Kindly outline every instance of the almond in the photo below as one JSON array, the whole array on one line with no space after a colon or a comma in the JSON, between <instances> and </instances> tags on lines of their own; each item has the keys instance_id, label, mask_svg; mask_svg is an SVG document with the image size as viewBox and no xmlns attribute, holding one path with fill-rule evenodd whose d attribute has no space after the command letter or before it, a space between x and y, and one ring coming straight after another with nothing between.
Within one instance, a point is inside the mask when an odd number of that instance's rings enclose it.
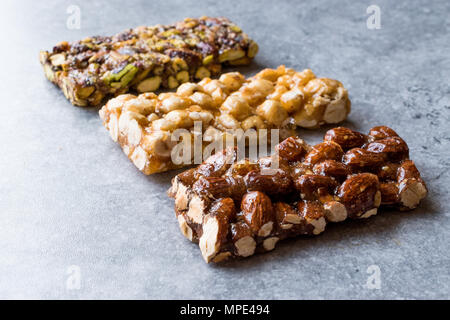
<instances>
[{"instance_id":1,"label":"almond","mask_svg":"<svg viewBox=\"0 0 450 320\"><path fill-rule=\"evenodd\" d=\"M392 129L386 126L377 126L370 129L369 134L369 136L373 137L374 140L378 140L383 139L389 137L398 137L398 134Z\"/></svg>"},{"instance_id":2,"label":"almond","mask_svg":"<svg viewBox=\"0 0 450 320\"><path fill-rule=\"evenodd\" d=\"M357 172L364 169L371 171L373 171L380 167L385 161L382 155L376 153L370 152L364 149L358 148L354 148L346 152L346 153L343 157L343 163L350 168L353 172Z\"/></svg>"},{"instance_id":3,"label":"almond","mask_svg":"<svg viewBox=\"0 0 450 320\"><path fill-rule=\"evenodd\" d=\"M398 203L398 196L399 190L397 184L393 182L389 182L387 183L380 183L381 200L381 204L386 205L392 205Z\"/></svg>"},{"instance_id":4,"label":"almond","mask_svg":"<svg viewBox=\"0 0 450 320\"><path fill-rule=\"evenodd\" d=\"M367 137L360 133L347 128L342 127L338 127L327 131L324 137L324 141L331 141L336 143L340 145L342 149L346 150L357 147L361 147L367 141Z\"/></svg>"},{"instance_id":5,"label":"almond","mask_svg":"<svg viewBox=\"0 0 450 320\"><path fill-rule=\"evenodd\" d=\"M224 198L213 203L209 211L209 214L204 217L202 225L202 234L199 240L199 246L204 260L208 263L216 257L222 249L222 245L226 243L229 227L229 223L236 213L233 200L229 198Z\"/></svg>"},{"instance_id":6,"label":"almond","mask_svg":"<svg viewBox=\"0 0 450 320\"><path fill-rule=\"evenodd\" d=\"M264 192L268 194L284 194L288 193L292 191L292 181L289 175L285 171L281 170L277 170L275 174L262 174L261 171L254 170L249 172L244 178L245 185L249 191L259 191Z\"/></svg>"},{"instance_id":7,"label":"almond","mask_svg":"<svg viewBox=\"0 0 450 320\"><path fill-rule=\"evenodd\" d=\"M305 163L309 165L314 165L325 160L333 160L340 161L343 155L343 151L340 145L334 142L330 141L325 141L314 146L308 153L305 158Z\"/></svg>"},{"instance_id":8,"label":"almond","mask_svg":"<svg viewBox=\"0 0 450 320\"><path fill-rule=\"evenodd\" d=\"M295 182L296 189L300 191L301 198L307 200L318 200L321 196L325 196L329 194L333 194L338 184L333 178L326 176L311 174L301 175Z\"/></svg>"},{"instance_id":9,"label":"almond","mask_svg":"<svg viewBox=\"0 0 450 320\"><path fill-rule=\"evenodd\" d=\"M306 222L306 226L305 233L308 234L312 234L316 235L319 234L325 230L326 223L325 216L325 212L320 202L314 201L306 201L304 200L299 202L297 207L299 212Z\"/></svg>"},{"instance_id":10,"label":"almond","mask_svg":"<svg viewBox=\"0 0 450 320\"><path fill-rule=\"evenodd\" d=\"M186 185L192 185L195 181L194 175L195 173L195 168L191 168L191 169L185 171L177 175L177 176L182 183Z\"/></svg>"},{"instance_id":11,"label":"almond","mask_svg":"<svg viewBox=\"0 0 450 320\"><path fill-rule=\"evenodd\" d=\"M229 197L231 194L231 190L230 186L228 182L225 178L219 177L208 177L202 176L194 183L192 189L196 194L205 196L211 198L220 199L218 198Z\"/></svg>"},{"instance_id":12,"label":"almond","mask_svg":"<svg viewBox=\"0 0 450 320\"><path fill-rule=\"evenodd\" d=\"M299 138L289 137L280 143L276 148L276 150L281 158L287 161L298 161L302 160L302 157L306 152L305 144L303 140Z\"/></svg>"},{"instance_id":13,"label":"almond","mask_svg":"<svg viewBox=\"0 0 450 320\"><path fill-rule=\"evenodd\" d=\"M326 160L324 161L316 164L313 168L313 172L316 174L324 176L329 176L339 180L347 178L345 177L350 174L350 172L346 165L341 162L340 162L333 160Z\"/></svg>"},{"instance_id":14,"label":"almond","mask_svg":"<svg viewBox=\"0 0 450 320\"><path fill-rule=\"evenodd\" d=\"M294 208L290 205L284 202L277 202L274 206L275 214L277 223L280 229L287 230L291 228L294 224L296 225L300 224L304 220Z\"/></svg>"},{"instance_id":15,"label":"almond","mask_svg":"<svg viewBox=\"0 0 450 320\"><path fill-rule=\"evenodd\" d=\"M417 168L412 160L406 160L404 161L403 161L398 169L397 174L396 180L399 182L403 181L404 179L408 179L412 178L417 179L421 179L420 174Z\"/></svg>"},{"instance_id":16,"label":"almond","mask_svg":"<svg viewBox=\"0 0 450 320\"><path fill-rule=\"evenodd\" d=\"M274 214L271 201L269 197L263 193L258 191L254 191L246 194L244 196L241 203L241 209L243 212L243 216L246 222L250 227L253 233L259 236L268 236L271 232L273 228Z\"/></svg>"},{"instance_id":17,"label":"almond","mask_svg":"<svg viewBox=\"0 0 450 320\"><path fill-rule=\"evenodd\" d=\"M240 161L231 165L227 172L227 175L233 176L237 176L238 175L243 177L249 172L255 170L259 170L259 165L258 163L254 163L246 159L247 160L241 161Z\"/></svg>"},{"instance_id":18,"label":"almond","mask_svg":"<svg viewBox=\"0 0 450 320\"><path fill-rule=\"evenodd\" d=\"M213 176L218 177L224 174L229 168L237 159L237 148L229 148L219 152L218 152L211 156L207 159L200 165L198 167L196 171L196 177L203 176Z\"/></svg>"},{"instance_id":19,"label":"almond","mask_svg":"<svg viewBox=\"0 0 450 320\"><path fill-rule=\"evenodd\" d=\"M255 251L256 247L256 242L253 237L253 234L249 226L244 222L241 221L231 225L231 235L237 255L243 257L247 257L253 255Z\"/></svg>"},{"instance_id":20,"label":"almond","mask_svg":"<svg viewBox=\"0 0 450 320\"><path fill-rule=\"evenodd\" d=\"M385 163L379 169L378 168L377 175L381 181L390 180L397 180L397 173L399 166L399 164L393 163Z\"/></svg>"},{"instance_id":21,"label":"almond","mask_svg":"<svg viewBox=\"0 0 450 320\"><path fill-rule=\"evenodd\" d=\"M367 211L375 207L376 201L376 195L379 190L379 183L378 178L376 175L368 173L362 173L360 174L356 174L348 177L340 187L338 191L338 196L346 207L349 217L353 218L362 216Z\"/></svg>"},{"instance_id":22,"label":"almond","mask_svg":"<svg viewBox=\"0 0 450 320\"><path fill-rule=\"evenodd\" d=\"M388 159L393 161L397 161L402 160L409 157L409 149L407 145L404 140L399 137L390 137L374 141L367 145L366 149L371 152L380 154L384 156Z\"/></svg>"}]
</instances>

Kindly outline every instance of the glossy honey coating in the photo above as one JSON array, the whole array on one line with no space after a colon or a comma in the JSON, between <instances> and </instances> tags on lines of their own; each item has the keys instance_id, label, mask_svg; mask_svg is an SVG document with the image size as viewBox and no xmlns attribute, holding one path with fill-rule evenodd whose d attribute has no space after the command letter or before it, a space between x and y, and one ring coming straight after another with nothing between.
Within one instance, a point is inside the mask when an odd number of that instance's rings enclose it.
<instances>
[{"instance_id":1,"label":"glossy honey coating","mask_svg":"<svg viewBox=\"0 0 450 320\"><path fill-rule=\"evenodd\" d=\"M169 195L175 199L175 209L182 233L192 241L198 241L205 262L218 262L230 257L246 257L258 252L271 251L280 239L302 235L317 235L324 231L327 223L344 221L348 218L354 219L367 218L376 214L380 206L390 206L405 210L414 209L427 194L426 186L413 161L409 159L409 148L396 132L387 127L376 127L371 129L368 135L363 134L339 126L327 132L322 143L312 146L295 137L288 138L277 145L275 156L262 158L254 162L247 159L239 160L235 149L228 149L216 154L201 165L177 175L173 180ZM278 160L278 169L268 172L274 161ZM224 161L231 158L234 162Z\"/></svg>"},{"instance_id":2,"label":"glossy honey coating","mask_svg":"<svg viewBox=\"0 0 450 320\"><path fill-rule=\"evenodd\" d=\"M205 78L198 83L184 83L174 92L157 94L145 93L138 96L125 94L110 100L100 111L100 116L112 139L120 144L124 152L143 173L148 174L170 170L183 166L172 162L171 153L177 142L172 139L173 132L180 128L185 130L182 140L191 144L195 136L195 122L201 123L203 148L217 140L225 141L226 139L237 140L239 130L244 132L253 129L260 134L264 128L269 136L271 129L280 129L279 134L282 138L293 134L297 127L315 128L326 123L337 123L344 120L350 111L350 102L347 91L339 81L326 78L317 78L309 68L300 72L281 66L276 69L265 69L254 76L246 79L241 73L233 72L224 74L218 79Z\"/></svg>"}]
</instances>

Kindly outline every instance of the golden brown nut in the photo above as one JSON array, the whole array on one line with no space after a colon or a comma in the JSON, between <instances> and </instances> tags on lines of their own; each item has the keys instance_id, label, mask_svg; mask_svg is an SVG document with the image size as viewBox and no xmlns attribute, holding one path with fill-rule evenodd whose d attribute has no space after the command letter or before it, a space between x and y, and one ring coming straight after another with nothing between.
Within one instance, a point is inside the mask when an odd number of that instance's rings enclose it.
<instances>
[{"instance_id":1,"label":"golden brown nut","mask_svg":"<svg viewBox=\"0 0 450 320\"><path fill-rule=\"evenodd\" d=\"M243 212L243 216L246 222L250 227L250 228L255 235L263 237L268 236L272 232L274 221L274 214L271 201L269 197L263 193L258 191L253 191L244 195L241 205L241 209Z\"/></svg>"},{"instance_id":2,"label":"golden brown nut","mask_svg":"<svg viewBox=\"0 0 450 320\"><path fill-rule=\"evenodd\" d=\"M414 209L428 193L425 184L413 161L407 159L392 161L392 157L357 147L348 150L344 156L340 145L331 141L327 141L312 148L301 140L291 137L276 147L277 152L271 157L263 157L254 162L247 159L230 165L225 162L228 152L222 152L210 157L201 165L177 176L173 180L169 195L175 198L175 206L181 231L191 241L202 239L202 251L206 260L218 262L229 257L246 257L258 252L266 252L274 249L279 240L300 235L316 235L323 232L328 222L339 222L351 218L367 218L378 213L379 206L392 206L404 210ZM266 172L275 158L280 164L279 170ZM224 212L222 221L214 216L215 211ZM222 210L214 209L218 199ZM228 156L235 157L236 151L231 150ZM241 211L237 213L231 209L240 206ZM389 132L390 128L383 128L384 132ZM376 141L388 139L384 137ZM339 132L349 132L345 129Z\"/></svg>"},{"instance_id":3,"label":"golden brown nut","mask_svg":"<svg viewBox=\"0 0 450 320\"><path fill-rule=\"evenodd\" d=\"M361 147L367 140L366 136L360 133L350 129L342 127L338 127L327 131L324 137L324 141L332 141L340 145L342 149L347 150L352 148Z\"/></svg>"},{"instance_id":4,"label":"golden brown nut","mask_svg":"<svg viewBox=\"0 0 450 320\"><path fill-rule=\"evenodd\" d=\"M138 96L122 95L110 100L100 111L100 116L114 141L118 142L129 158L146 174L165 171L181 167L198 158L184 151L183 146L190 146L191 151L195 149L196 137L203 138L202 151L218 142L238 141L242 135L242 130L256 129L254 132L244 132L247 136L244 141L248 146L250 134L257 140L272 137L271 129L279 129L279 135L283 138L293 134L296 126L315 127L328 122L329 115L336 111L343 120L351 109L338 107L350 105L346 91L340 83L322 78L318 81L310 71L298 72L281 66L276 69L267 69L248 79L236 72L224 74L218 79L205 78L198 83L184 83L174 92L168 92L159 94L145 93ZM186 66L178 60L174 67L178 73L185 71ZM173 83L183 80L171 77ZM149 82L144 79L141 85ZM174 155L180 156L174 160ZM307 89L308 95L303 93ZM332 113L326 112L332 109ZM201 124L200 128L195 126Z\"/></svg>"},{"instance_id":5,"label":"golden brown nut","mask_svg":"<svg viewBox=\"0 0 450 320\"><path fill-rule=\"evenodd\" d=\"M346 179L339 189L338 195L343 204L345 205L349 216L353 218L367 217L376 213L376 209L379 205L377 197L380 197L379 186L379 182L377 176L369 173L362 173L360 174L353 175Z\"/></svg>"}]
</instances>

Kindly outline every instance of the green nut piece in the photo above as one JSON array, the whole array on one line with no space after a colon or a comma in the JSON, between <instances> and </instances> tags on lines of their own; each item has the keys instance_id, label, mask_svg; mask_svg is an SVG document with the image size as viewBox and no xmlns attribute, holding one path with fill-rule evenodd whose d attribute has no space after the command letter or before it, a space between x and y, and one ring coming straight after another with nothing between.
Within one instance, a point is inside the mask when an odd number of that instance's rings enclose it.
<instances>
[{"instance_id":1,"label":"green nut piece","mask_svg":"<svg viewBox=\"0 0 450 320\"><path fill-rule=\"evenodd\" d=\"M184 83L189 81L189 75L188 71L183 70L183 71L178 72L176 76L176 80L180 83Z\"/></svg>"},{"instance_id":2,"label":"green nut piece","mask_svg":"<svg viewBox=\"0 0 450 320\"><path fill-rule=\"evenodd\" d=\"M120 83L122 84L122 87L126 86L134 77L136 74L138 70L138 68L134 66L131 66L134 68L130 68L126 74L120 79Z\"/></svg>"},{"instance_id":3,"label":"green nut piece","mask_svg":"<svg viewBox=\"0 0 450 320\"><path fill-rule=\"evenodd\" d=\"M180 34L180 31L179 31L175 29L171 29L166 31L165 31L161 34L165 37L169 37L173 35L177 35Z\"/></svg>"},{"instance_id":4,"label":"green nut piece","mask_svg":"<svg viewBox=\"0 0 450 320\"><path fill-rule=\"evenodd\" d=\"M202 66L197 70L195 74L195 78L200 80L201 79L208 77L210 77L211 74L209 70L206 68Z\"/></svg>"},{"instance_id":5,"label":"green nut piece","mask_svg":"<svg viewBox=\"0 0 450 320\"><path fill-rule=\"evenodd\" d=\"M155 76L144 80L138 84L137 89L137 91L141 93L146 92L152 92L158 90L161 84L161 77L159 76Z\"/></svg>"},{"instance_id":6,"label":"green nut piece","mask_svg":"<svg viewBox=\"0 0 450 320\"><path fill-rule=\"evenodd\" d=\"M119 82L113 82L109 84L112 88L118 89L121 88L122 84Z\"/></svg>"},{"instance_id":7,"label":"green nut piece","mask_svg":"<svg viewBox=\"0 0 450 320\"><path fill-rule=\"evenodd\" d=\"M231 25L231 30L237 33L241 32L242 31L241 28L236 25Z\"/></svg>"},{"instance_id":8,"label":"green nut piece","mask_svg":"<svg viewBox=\"0 0 450 320\"><path fill-rule=\"evenodd\" d=\"M228 49L219 55L219 62L224 63L222 62L236 60L241 58L245 56L246 52L241 49Z\"/></svg>"},{"instance_id":9,"label":"green nut piece","mask_svg":"<svg viewBox=\"0 0 450 320\"><path fill-rule=\"evenodd\" d=\"M170 89L174 89L174 88L178 87L179 84L176 78L172 76L171 75L168 79L168 86Z\"/></svg>"},{"instance_id":10,"label":"green nut piece","mask_svg":"<svg viewBox=\"0 0 450 320\"><path fill-rule=\"evenodd\" d=\"M211 63L212 61L213 63L214 57L213 55L209 55L207 56L203 59L203 65L207 65Z\"/></svg>"},{"instance_id":11,"label":"green nut piece","mask_svg":"<svg viewBox=\"0 0 450 320\"><path fill-rule=\"evenodd\" d=\"M229 62L230 65L235 66L239 66L246 65L250 64L251 61L249 57L242 57L242 58L230 61Z\"/></svg>"},{"instance_id":12,"label":"green nut piece","mask_svg":"<svg viewBox=\"0 0 450 320\"><path fill-rule=\"evenodd\" d=\"M138 70L134 65L130 64L127 64L121 71L117 73L112 73L105 77L104 80L107 83L117 82L121 82L122 77L123 77L129 73L131 73L132 74L131 79L129 75L125 81L129 81L127 83L132 79Z\"/></svg>"},{"instance_id":13,"label":"green nut piece","mask_svg":"<svg viewBox=\"0 0 450 320\"><path fill-rule=\"evenodd\" d=\"M134 78L132 82L130 84L131 86L141 82L142 80L146 78L151 70L152 69L144 69L146 70L142 70L142 72L137 73Z\"/></svg>"},{"instance_id":14,"label":"green nut piece","mask_svg":"<svg viewBox=\"0 0 450 320\"><path fill-rule=\"evenodd\" d=\"M88 87L82 87L77 90L76 91L75 93L77 98L83 99L87 98L94 92L95 88L96 87L90 86Z\"/></svg>"},{"instance_id":15,"label":"green nut piece","mask_svg":"<svg viewBox=\"0 0 450 320\"><path fill-rule=\"evenodd\" d=\"M159 67L156 67L153 69L153 73L156 75L162 75L162 74L164 70L165 69L161 66L157 66Z\"/></svg>"},{"instance_id":16,"label":"green nut piece","mask_svg":"<svg viewBox=\"0 0 450 320\"><path fill-rule=\"evenodd\" d=\"M177 57L173 59L173 66L175 70L176 71L183 70L187 70L188 68L188 66L185 60L184 60L181 58Z\"/></svg>"},{"instance_id":17,"label":"green nut piece","mask_svg":"<svg viewBox=\"0 0 450 320\"><path fill-rule=\"evenodd\" d=\"M164 50L164 49L166 45L166 41L161 40L161 41L156 42L154 45L154 46L157 51L160 51Z\"/></svg>"},{"instance_id":18,"label":"green nut piece","mask_svg":"<svg viewBox=\"0 0 450 320\"><path fill-rule=\"evenodd\" d=\"M188 45L192 47L196 46L199 42L198 39L194 38L189 38L184 41L188 44Z\"/></svg>"},{"instance_id":19,"label":"green nut piece","mask_svg":"<svg viewBox=\"0 0 450 320\"><path fill-rule=\"evenodd\" d=\"M174 46L178 48L180 48L184 47L185 43L185 42L179 39L173 38L175 39L169 39L168 41Z\"/></svg>"},{"instance_id":20,"label":"green nut piece","mask_svg":"<svg viewBox=\"0 0 450 320\"><path fill-rule=\"evenodd\" d=\"M252 41L251 42L248 49L247 56L250 58L254 58L258 52L259 51L259 47L256 42Z\"/></svg>"}]
</instances>

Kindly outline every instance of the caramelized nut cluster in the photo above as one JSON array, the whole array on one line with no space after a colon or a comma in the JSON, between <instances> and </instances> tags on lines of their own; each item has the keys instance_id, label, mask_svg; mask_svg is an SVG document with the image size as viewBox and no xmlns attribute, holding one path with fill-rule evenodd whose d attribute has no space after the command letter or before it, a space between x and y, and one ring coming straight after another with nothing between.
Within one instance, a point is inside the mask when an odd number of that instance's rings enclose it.
<instances>
[{"instance_id":1,"label":"caramelized nut cluster","mask_svg":"<svg viewBox=\"0 0 450 320\"><path fill-rule=\"evenodd\" d=\"M281 135L289 136L297 126L309 128L314 128L325 123L337 123L345 119L350 110L350 102L347 91L339 81L325 78L317 78L309 69L299 72L281 66L276 69L264 69L253 77L246 79L238 72L225 73L218 79L205 78L198 83L184 83L173 93L162 93L158 95L147 93L136 96L128 94L111 99L100 111L100 115L113 140L119 143L127 155L142 172L149 174L170 170L181 166L171 162L171 152L177 142L172 141L171 134L177 129L187 129L181 139L189 143L194 140L194 121L202 121L203 146L208 142L226 139L234 129L241 129L245 131L249 129L281 129Z\"/></svg>"},{"instance_id":2,"label":"caramelized nut cluster","mask_svg":"<svg viewBox=\"0 0 450 320\"><path fill-rule=\"evenodd\" d=\"M127 30L111 37L90 37L71 43L64 41L55 46L52 52L41 51L40 60L48 79L59 86L70 101L76 106L94 106L100 104L104 97L126 93L131 89L141 92L152 92L161 87L172 89L183 83L219 74L223 65L244 65L249 64L258 51L258 45L253 41L236 25L225 18L202 17L198 19L187 18L182 21L169 25L143 26Z\"/></svg>"},{"instance_id":3,"label":"caramelized nut cluster","mask_svg":"<svg viewBox=\"0 0 450 320\"><path fill-rule=\"evenodd\" d=\"M322 143L311 147L299 138L289 137L278 145L274 156L262 158L255 162L245 159L238 162L236 149L228 149L216 154L197 167L177 175L173 180L169 195L175 199L175 209L182 233L191 241L198 241L205 262L218 262L229 257L246 257L258 252L271 251L280 239L301 235L317 235L324 231L328 222L339 222L349 218L367 218L376 214L379 206L393 206L403 210L414 209L427 194L426 187L413 161L409 159L409 148L393 129L381 126L372 128L368 136L340 126L327 132ZM270 168L275 159L278 163L278 169Z\"/></svg>"}]
</instances>

